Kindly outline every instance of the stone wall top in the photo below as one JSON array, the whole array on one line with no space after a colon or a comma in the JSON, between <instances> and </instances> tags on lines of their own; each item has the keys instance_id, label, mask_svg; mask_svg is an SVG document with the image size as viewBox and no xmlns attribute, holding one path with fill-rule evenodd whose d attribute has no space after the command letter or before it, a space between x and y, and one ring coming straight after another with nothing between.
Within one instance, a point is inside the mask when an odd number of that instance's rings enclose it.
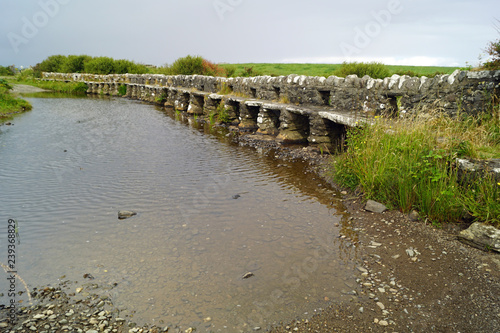
<instances>
[{"instance_id":1,"label":"stone wall top","mask_svg":"<svg viewBox=\"0 0 500 333\"><path fill-rule=\"evenodd\" d=\"M374 79L368 76L360 78L354 74L344 78L333 76L327 78L291 74L293 75L275 77L267 76L227 78L196 75L176 75L172 76L157 74L120 74L102 75L70 73L43 73L43 79L82 82L99 82L111 84L140 85L149 85L163 87L174 87L197 90L212 93L217 93L223 90L257 99L278 101L300 105L327 106L337 109L359 110L375 115L391 109L404 113L415 111L417 107L432 107L451 113L464 112L473 114L484 111L491 96L500 93L500 71L482 71L478 72L457 70L450 75L438 75L432 78L393 75L384 79Z\"/></svg>"}]
</instances>

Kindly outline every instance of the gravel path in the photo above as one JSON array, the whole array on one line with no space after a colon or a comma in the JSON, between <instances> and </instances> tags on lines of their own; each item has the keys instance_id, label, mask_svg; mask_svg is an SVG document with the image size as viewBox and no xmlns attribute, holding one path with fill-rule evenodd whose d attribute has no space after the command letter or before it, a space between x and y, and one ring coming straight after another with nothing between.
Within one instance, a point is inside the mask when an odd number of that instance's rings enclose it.
<instances>
[{"instance_id":1,"label":"gravel path","mask_svg":"<svg viewBox=\"0 0 500 333\"><path fill-rule=\"evenodd\" d=\"M30 93L48 92L48 90L43 89L36 87L28 85L18 84L14 84L13 87L12 92L17 94Z\"/></svg>"}]
</instances>

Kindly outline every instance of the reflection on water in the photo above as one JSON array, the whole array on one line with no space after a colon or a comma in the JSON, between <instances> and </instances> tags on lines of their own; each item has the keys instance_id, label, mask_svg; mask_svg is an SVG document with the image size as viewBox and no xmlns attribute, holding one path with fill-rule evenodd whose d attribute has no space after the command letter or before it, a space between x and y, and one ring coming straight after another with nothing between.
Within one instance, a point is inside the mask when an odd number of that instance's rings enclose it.
<instances>
[{"instance_id":1,"label":"reflection on water","mask_svg":"<svg viewBox=\"0 0 500 333\"><path fill-rule=\"evenodd\" d=\"M352 288L353 265L351 261L357 253L337 236L346 217L329 189L300 163L288 163L257 154L254 150L230 144L224 133L209 136L202 132L222 131L187 126L168 113L147 105L123 99L50 99L30 98L34 110L16 118L12 127L0 126L0 216L6 228L0 228L0 248L6 248L7 218L17 218L22 242L18 249L18 271L31 287L53 283L63 275L73 281L82 281L83 274L91 273L98 283L119 283L111 294L123 317L130 316L138 323L175 324L183 327L196 326L201 331L247 331L257 326L265 327L279 320L288 320L343 298ZM117 210L135 210L139 215L125 220L117 220ZM255 275L247 279L241 277L249 271ZM0 279L0 287L5 288L5 279Z\"/></svg>"}]
</instances>

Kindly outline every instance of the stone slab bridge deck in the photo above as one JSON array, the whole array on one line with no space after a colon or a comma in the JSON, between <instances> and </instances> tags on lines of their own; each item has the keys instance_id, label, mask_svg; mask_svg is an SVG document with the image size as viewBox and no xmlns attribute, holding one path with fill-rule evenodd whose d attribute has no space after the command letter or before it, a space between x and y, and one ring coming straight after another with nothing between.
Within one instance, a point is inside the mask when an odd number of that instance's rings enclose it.
<instances>
[{"instance_id":1,"label":"stone slab bridge deck","mask_svg":"<svg viewBox=\"0 0 500 333\"><path fill-rule=\"evenodd\" d=\"M336 148L345 136L346 128L370 122L376 115L400 116L422 112L441 111L453 116L459 113L476 114L488 111L492 104L498 102L497 95L500 91L500 71L487 71L475 72L458 70L450 75L439 75L433 78L394 75L384 79L373 79L368 76L361 78L353 75L343 78L332 76L327 78L293 75L276 77L264 76L245 78L228 78L193 75L182 75L122 74L102 75L66 73L43 73L43 80L74 82L84 82L89 86L86 93L128 97L162 105L193 115L208 116L224 113L228 122L244 131L251 131L274 136L285 143L306 143Z\"/></svg>"}]
</instances>

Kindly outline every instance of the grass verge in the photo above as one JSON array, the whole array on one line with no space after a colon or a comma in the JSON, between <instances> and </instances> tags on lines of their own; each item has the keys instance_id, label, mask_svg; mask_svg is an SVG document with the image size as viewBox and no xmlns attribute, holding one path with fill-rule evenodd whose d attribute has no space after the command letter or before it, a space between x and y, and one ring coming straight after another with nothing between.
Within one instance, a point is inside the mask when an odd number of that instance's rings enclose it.
<instances>
[{"instance_id":1,"label":"grass verge","mask_svg":"<svg viewBox=\"0 0 500 333\"><path fill-rule=\"evenodd\" d=\"M12 114L21 112L31 110L32 108L31 104L27 101L16 97L10 94L10 91L12 88L6 80L0 79L0 118L7 117Z\"/></svg>"},{"instance_id":2,"label":"grass verge","mask_svg":"<svg viewBox=\"0 0 500 333\"><path fill-rule=\"evenodd\" d=\"M85 94L88 89L88 87L85 83L81 82L72 82L50 81L45 81L33 79L25 79L21 80L17 80L16 83L29 85L48 90L55 92L74 94L81 94L81 95Z\"/></svg>"},{"instance_id":3,"label":"grass verge","mask_svg":"<svg viewBox=\"0 0 500 333\"><path fill-rule=\"evenodd\" d=\"M500 184L487 177L475 180L468 184L459 184L458 173L455 163L457 157L484 158L483 151L488 152L487 158L500 158L500 114L497 105L491 114L484 114L479 118L469 118L458 120L439 115L397 120L389 120L378 118L374 125L348 130L345 153L333 158L331 173L333 178L340 184L349 188L362 191L367 198L382 202L391 208L407 212L414 209L433 223L456 222L469 217L500 227Z\"/></svg>"}]
</instances>

